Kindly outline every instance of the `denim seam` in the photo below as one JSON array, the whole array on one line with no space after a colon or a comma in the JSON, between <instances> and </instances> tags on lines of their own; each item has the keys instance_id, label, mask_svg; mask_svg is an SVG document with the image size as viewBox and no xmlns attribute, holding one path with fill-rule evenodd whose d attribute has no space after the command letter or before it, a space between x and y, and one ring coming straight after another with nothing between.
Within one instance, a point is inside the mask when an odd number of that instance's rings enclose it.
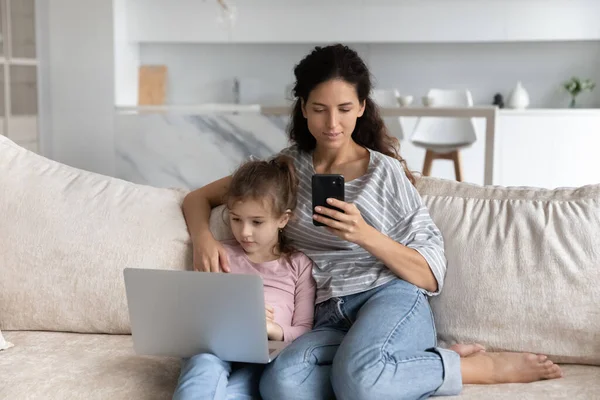
<instances>
[{"instance_id":1,"label":"denim seam","mask_svg":"<svg viewBox=\"0 0 600 400\"><path fill-rule=\"evenodd\" d=\"M401 319L394 327L382 345L380 349L380 361L388 358L384 355L385 349L397 332L400 326L412 316L420 301L420 296L417 295L416 300L404 318Z\"/></svg>"},{"instance_id":2,"label":"denim seam","mask_svg":"<svg viewBox=\"0 0 600 400\"><path fill-rule=\"evenodd\" d=\"M310 363L309 357L310 359L310 357L316 349L321 348L335 346L339 346L339 344L326 344L322 345L316 346L311 346L305 350L303 360L304 363Z\"/></svg>"},{"instance_id":3,"label":"denim seam","mask_svg":"<svg viewBox=\"0 0 600 400\"><path fill-rule=\"evenodd\" d=\"M346 303L345 302L342 298L339 298L339 300L337 303L337 308L340 315L348 324L349 328L350 327L352 326L352 322L348 316L347 317L347 313L342 310L342 306Z\"/></svg>"},{"instance_id":4,"label":"denim seam","mask_svg":"<svg viewBox=\"0 0 600 400\"><path fill-rule=\"evenodd\" d=\"M430 313L433 331L433 341L436 347L438 343L437 336L437 329L435 325L435 319L433 313L433 309L432 311L431 305L428 299L426 298L428 308Z\"/></svg>"},{"instance_id":5,"label":"denim seam","mask_svg":"<svg viewBox=\"0 0 600 400\"><path fill-rule=\"evenodd\" d=\"M386 361L388 360L382 359L381 362L385 365L389 364L396 365L404 363L414 362L425 361L438 361L442 358L438 354L437 356L433 355L434 356L425 357L423 356L408 358L401 360L392 362Z\"/></svg>"}]
</instances>

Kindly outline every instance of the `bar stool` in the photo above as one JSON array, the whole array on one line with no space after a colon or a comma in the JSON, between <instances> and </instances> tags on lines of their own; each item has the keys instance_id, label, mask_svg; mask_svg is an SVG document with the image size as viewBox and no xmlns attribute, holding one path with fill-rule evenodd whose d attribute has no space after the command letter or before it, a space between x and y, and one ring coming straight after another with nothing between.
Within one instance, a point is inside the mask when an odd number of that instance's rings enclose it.
<instances>
[{"instance_id":1,"label":"bar stool","mask_svg":"<svg viewBox=\"0 0 600 400\"><path fill-rule=\"evenodd\" d=\"M422 172L424 176L430 176L433 161L439 159L451 160L454 164L455 175L458 182L463 180L460 150L471 146L477 139L476 129L473 118L433 117L421 117L416 124L411 139L412 143L416 146L426 149L426 153ZM451 90L431 89L427 95L433 107L473 107L472 95L469 90Z\"/></svg>"}]
</instances>

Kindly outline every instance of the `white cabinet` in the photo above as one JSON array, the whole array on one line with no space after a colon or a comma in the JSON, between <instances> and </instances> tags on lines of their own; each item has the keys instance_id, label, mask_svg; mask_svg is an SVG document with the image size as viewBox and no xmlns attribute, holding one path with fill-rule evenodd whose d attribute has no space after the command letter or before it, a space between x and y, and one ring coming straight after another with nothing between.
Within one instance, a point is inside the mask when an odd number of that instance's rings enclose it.
<instances>
[{"instance_id":1,"label":"white cabinet","mask_svg":"<svg viewBox=\"0 0 600 400\"><path fill-rule=\"evenodd\" d=\"M375 1L365 6L363 12L365 29L361 32L364 36L364 42L470 42L503 41L507 39L505 26L506 16L505 4L495 1L486 1L484 5L472 1L456 0L449 2L433 1L400 2L389 2Z\"/></svg>"},{"instance_id":2,"label":"white cabinet","mask_svg":"<svg viewBox=\"0 0 600 400\"><path fill-rule=\"evenodd\" d=\"M506 37L510 40L552 41L559 40L598 40L600 36L600 26L597 22L600 16L600 2L581 0L569 1L547 0L528 0L515 2L506 2Z\"/></svg>"},{"instance_id":3,"label":"white cabinet","mask_svg":"<svg viewBox=\"0 0 600 400\"><path fill-rule=\"evenodd\" d=\"M35 37L35 0L0 0L0 21L3 40L0 47L0 114L2 126L1 133L21 145L34 151L38 152L38 129L37 125L38 103L37 76L36 44Z\"/></svg>"},{"instance_id":4,"label":"white cabinet","mask_svg":"<svg viewBox=\"0 0 600 400\"><path fill-rule=\"evenodd\" d=\"M507 186L531 186L551 188L558 187L572 187L600 183L600 158L597 154L600 147L600 110L526 110L522 111L503 111L498 121L495 145L496 151L496 184Z\"/></svg>"},{"instance_id":5,"label":"white cabinet","mask_svg":"<svg viewBox=\"0 0 600 400\"><path fill-rule=\"evenodd\" d=\"M427 0L409 1L387 0L303 0L236 0L231 2L236 8L235 23L229 28L226 22L219 23L220 9L216 0L127 0L127 20L129 40L139 43L161 42L226 43L314 43L333 42L358 43L421 42L492 42L582 40L600 40L600 25L596 22L600 14L600 3L596 0L528 0L518 1L496 0Z\"/></svg>"},{"instance_id":6,"label":"white cabinet","mask_svg":"<svg viewBox=\"0 0 600 400\"><path fill-rule=\"evenodd\" d=\"M179 0L175 1L167 0L127 0L125 9L127 24L127 36L130 42L149 42L153 43L170 42L194 42L202 38L201 42L212 43L226 42L229 38L229 33L223 24L218 22L218 7L216 1Z\"/></svg>"},{"instance_id":7,"label":"white cabinet","mask_svg":"<svg viewBox=\"0 0 600 400\"><path fill-rule=\"evenodd\" d=\"M548 188L565 187L575 187L600 183L600 159L597 155L600 148L600 110L566 109L529 109L525 110L500 110L498 114L494 144L494 185L509 186L524 186ZM484 182L485 148L485 122L481 119L475 119L478 139L471 147L461 150L464 180L481 186ZM413 145L406 138L401 144L401 154L406 159L411 170L421 171L425 154L424 150ZM432 176L445 179L455 179L452 162L443 160L437 160L433 163ZM404 126L409 137L416 121L414 118L405 118Z\"/></svg>"}]
</instances>

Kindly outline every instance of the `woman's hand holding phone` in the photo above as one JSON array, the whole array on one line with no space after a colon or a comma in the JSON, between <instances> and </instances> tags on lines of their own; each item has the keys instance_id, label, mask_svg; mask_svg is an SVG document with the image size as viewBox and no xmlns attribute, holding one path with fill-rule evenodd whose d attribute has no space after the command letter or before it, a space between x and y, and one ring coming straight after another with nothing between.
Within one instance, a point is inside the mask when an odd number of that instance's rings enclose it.
<instances>
[{"instance_id":1,"label":"woman's hand holding phone","mask_svg":"<svg viewBox=\"0 0 600 400\"><path fill-rule=\"evenodd\" d=\"M315 207L314 212L313 219L325 225L327 230L340 238L359 245L363 246L367 238L372 235L375 228L366 223L357 207L353 204L336 199L330 198L325 201L329 207L320 206ZM338 211L330 207L334 207L343 211L343 212Z\"/></svg>"},{"instance_id":2,"label":"woman's hand holding phone","mask_svg":"<svg viewBox=\"0 0 600 400\"><path fill-rule=\"evenodd\" d=\"M333 198L344 201L345 197L345 181L343 175L335 174L314 174L312 177L312 201L313 211L317 206L326 207L328 206L326 199ZM319 220L313 218L313 224L316 226L324 226L326 225ZM343 210L338 209L338 211L343 212Z\"/></svg>"},{"instance_id":3,"label":"woman's hand holding phone","mask_svg":"<svg viewBox=\"0 0 600 400\"><path fill-rule=\"evenodd\" d=\"M363 245L368 236L373 233L374 228L366 223L357 207L353 204L345 202L345 181L343 175L331 174L313 174L312 180L313 222L314 226L325 226L328 231L342 239L352 242L364 247Z\"/></svg>"}]
</instances>

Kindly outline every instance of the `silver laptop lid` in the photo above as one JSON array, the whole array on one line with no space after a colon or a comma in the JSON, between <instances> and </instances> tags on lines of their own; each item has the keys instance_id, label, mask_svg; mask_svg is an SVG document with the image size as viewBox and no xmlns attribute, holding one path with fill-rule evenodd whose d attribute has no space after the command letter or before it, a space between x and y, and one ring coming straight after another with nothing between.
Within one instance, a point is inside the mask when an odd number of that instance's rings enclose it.
<instances>
[{"instance_id":1,"label":"silver laptop lid","mask_svg":"<svg viewBox=\"0 0 600 400\"><path fill-rule=\"evenodd\" d=\"M172 356L183 358L206 352L211 353L226 361L265 363L269 361L268 343L265 321L263 282L259 276L251 275L146 269L126 268L124 274L132 333L135 350L138 354Z\"/></svg>"}]
</instances>

